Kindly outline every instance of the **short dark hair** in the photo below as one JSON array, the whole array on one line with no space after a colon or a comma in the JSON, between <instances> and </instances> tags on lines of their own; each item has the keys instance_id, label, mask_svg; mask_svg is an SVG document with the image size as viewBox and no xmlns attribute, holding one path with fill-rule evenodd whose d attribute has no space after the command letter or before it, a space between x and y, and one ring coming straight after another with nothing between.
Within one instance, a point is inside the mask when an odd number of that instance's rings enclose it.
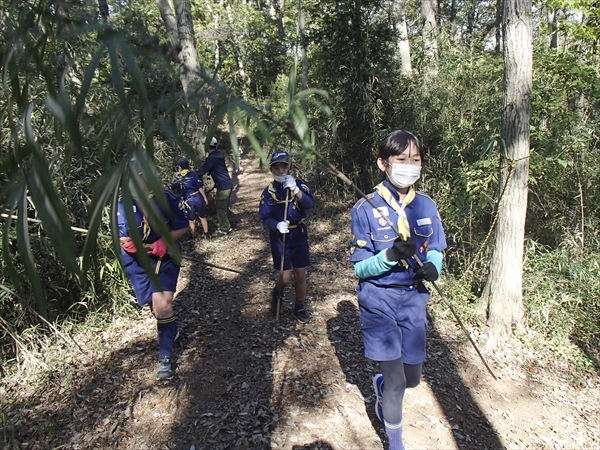
<instances>
[{"instance_id":1,"label":"short dark hair","mask_svg":"<svg viewBox=\"0 0 600 450\"><path fill-rule=\"evenodd\" d=\"M417 149L422 160L423 158L420 141L415 135L408 131L402 130L396 130L387 135L381 143L379 149L378 158L380 158L387 161L391 156L396 156L402 154L412 143Z\"/></svg>"}]
</instances>

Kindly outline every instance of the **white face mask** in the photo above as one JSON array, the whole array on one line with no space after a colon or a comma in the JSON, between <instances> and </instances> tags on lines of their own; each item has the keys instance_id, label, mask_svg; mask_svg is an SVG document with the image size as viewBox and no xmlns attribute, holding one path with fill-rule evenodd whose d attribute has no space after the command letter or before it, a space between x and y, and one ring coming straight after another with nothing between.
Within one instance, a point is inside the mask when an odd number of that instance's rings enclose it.
<instances>
[{"instance_id":1,"label":"white face mask","mask_svg":"<svg viewBox=\"0 0 600 450\"><path fill-rule=\"evenodd\" d=\"M280 183L283 183L286 179L287 175L283 174L285 175L274 175L274 180Z\"/></svg>"},{"instance_id":2,"label":"white face mask","mask_svg":"<svg viewBox=\"0 0 600 450\"><path fill-rule=\"evenodd\" d=\"M392 173L387 175L388 179L392 185L398 188L405 188L413 185L420 177L421 167L416 165L410 164L389 164L392 169Z\"/></svg>"}]
</instances>

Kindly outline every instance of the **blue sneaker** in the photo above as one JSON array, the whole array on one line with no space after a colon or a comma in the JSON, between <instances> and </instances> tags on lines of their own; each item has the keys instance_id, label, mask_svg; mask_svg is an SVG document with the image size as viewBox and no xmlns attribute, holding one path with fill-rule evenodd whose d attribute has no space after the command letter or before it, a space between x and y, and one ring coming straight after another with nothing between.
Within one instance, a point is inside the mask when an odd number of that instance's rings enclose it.
<instances>
[{"instance_id":1,"label":"blue sneaker","mask_svg":"<svg viewBox=\"0 0 600 450\"><path fill-rule=\"evenodd\" d=\"M377 374L372 377L373 385L376 395L377 399L375 405L375 412L377 417L383 424L384 423L382 402L383 390L384 379L382 374Z\"/></svg>"}]
</instances>

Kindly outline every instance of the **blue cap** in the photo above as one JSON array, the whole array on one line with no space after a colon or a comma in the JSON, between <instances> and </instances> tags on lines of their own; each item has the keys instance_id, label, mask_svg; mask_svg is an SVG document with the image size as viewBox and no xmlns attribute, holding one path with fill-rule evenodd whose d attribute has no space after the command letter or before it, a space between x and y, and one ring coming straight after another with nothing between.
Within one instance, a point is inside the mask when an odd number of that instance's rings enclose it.
<instances>
[{"instance_id":1,"label":"blue cap","mask_svg":"<svg viewBox=\"0 0 600 450\"><path fill-rule=\"evenodd\" d=\"M178 160L178 166L182 168L183 169L188 169L190 168L190 164L188 159L184 158L182 158Z\"/></svg>"},{"instance_id":2,"label":"blue cap","mask_svg":"<svg viewBox=\"0 0 600 450\"><path fill-rule=\"evenodd\" d=\"M270 164L271 166L278 163L283 162L284 162L289 165L291 159L289 153L283 150L278 150L273 153L271 157Z\"/></svg>"}]
</instances>

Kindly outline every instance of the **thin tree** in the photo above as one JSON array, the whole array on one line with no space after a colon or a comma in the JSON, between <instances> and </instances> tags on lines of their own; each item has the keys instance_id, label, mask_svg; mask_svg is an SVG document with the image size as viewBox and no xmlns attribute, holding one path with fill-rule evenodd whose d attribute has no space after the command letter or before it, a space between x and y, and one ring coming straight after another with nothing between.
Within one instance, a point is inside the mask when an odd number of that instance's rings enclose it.
<instances>
[{"instance_id":1,"label":"thin tree","mask_svg":"<svg viewBox=\"0 0 600 450\"><path fill-rule=\"evenodd\" d=\"M412 71L411 57L410 52L410 46L406 21L406 0L392 0L392 15L396 31L398 35L396 58L401 61L402 69L402 73L405 75L410 75Z\"/></svg>"},{"instance_id":2,"label":"thin tree","mask_svg":"<svg viewBox=\"0 0 600 450\"><path fill-rule=\"evenodd\" d=\"M501 170L499 180L499 200L498 215L490 270L481 305L488 311L488 322L494 335L503 336L512 333L512 327L521 323L523 319L522 280L523 272L523 252L528 192L531 104L532 90L532 0L505 0L503 9L504 63L503 107L502 116L502 138L505 151L501 159Z\"/></svg>"},{"instance_id":3,"label":"thin tree","mask_svg":"<svg viewBox=\"0 0 600 450\"><path fill-rule=\"evenodd\" d=\"M190 0L173 0L173 7L169 0L156 0L157 5L169 36L176 55L176 60L179 64L180 76L187 104L195 97L195 90L197 86L197 74L200 68L196 46L194 30L191 12L191 7Z\"/></svg>"},{"instance_id":4,"label":"thin tree","mask_svg":"<svg viewBox=\"0 0 600 450\"><path fill-rule=\"evenodd\" d=\"M436 3L432 0L421 0L421 13L424 21L422 33L425 58L435 66L438 58L438 49L437 42L438 26L436 18ZM434 68L431 72L435 72Z\"/></svg>"},{"instance_id":5,"label":"thin tree","mask_svg":"<svg viewBox=\"0 0 600 450\"><path fill-rule=\"evenodd\" d=\"M190 122L191 132L194 142L200 142L201 130L206 126L208 119L208 114L205 106L201 102L199 94L199 78L200 66L197 52L194 28L192 18L190 0L173 0L173 7L169 0L155 0L173 47L173 59L179 66L179 77L182 84L186 105L197 112L197 124Z\"/></svg>"}]
</instances>

